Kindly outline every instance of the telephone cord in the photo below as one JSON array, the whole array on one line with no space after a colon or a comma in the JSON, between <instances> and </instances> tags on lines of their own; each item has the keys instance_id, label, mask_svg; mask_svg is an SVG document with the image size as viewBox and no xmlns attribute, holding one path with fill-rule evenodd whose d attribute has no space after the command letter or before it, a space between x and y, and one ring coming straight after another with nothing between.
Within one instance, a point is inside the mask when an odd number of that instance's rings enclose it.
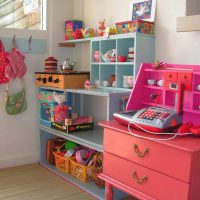
<instances>
[{"instance_id":1,"label":"telephone cord","mask_svg":"<svg viewBox=\"0 0 200 200\"><path fill-rule=\"evenodd\" d=\"M135 123L132 121L130 122L129 122L128 126L129 134L130 134L136 137L146 139L153 140L162 141L166 141L171 140L175 138L179 135L183 136L186 135L193 134L191 133L180 133L182 134L176 133L162 133L162 135L173 135L172 137L166 138L158 138L143 136L136 134L134 134L131 130L131 124L133 124L139 128L140 129L148 133L155 135L161 135L161 133L157 133L155 132L149 131L143 128L139 125Z\"/></svg>"}]
</instances>

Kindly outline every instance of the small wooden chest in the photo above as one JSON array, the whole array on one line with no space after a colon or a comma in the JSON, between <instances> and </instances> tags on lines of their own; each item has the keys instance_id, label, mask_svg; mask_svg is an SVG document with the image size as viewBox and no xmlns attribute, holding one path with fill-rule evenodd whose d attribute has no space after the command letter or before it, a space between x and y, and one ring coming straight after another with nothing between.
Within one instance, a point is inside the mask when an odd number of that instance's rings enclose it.
<instances>
[{"instance_id":1,"label":"small wooden chest","mask_svg":"<svg viewBox=\"0 0 200 200\"><path fill-rule=\"evenodd\" d=\"M51 87L63 89L69 89L80 88L84 88L85 81L88 79L89 79L89 72L56 72L58 73L52 72L54 73L48 72L35 72L36 81L36 85L39 86Z\"/></svg>"}]
</instances>

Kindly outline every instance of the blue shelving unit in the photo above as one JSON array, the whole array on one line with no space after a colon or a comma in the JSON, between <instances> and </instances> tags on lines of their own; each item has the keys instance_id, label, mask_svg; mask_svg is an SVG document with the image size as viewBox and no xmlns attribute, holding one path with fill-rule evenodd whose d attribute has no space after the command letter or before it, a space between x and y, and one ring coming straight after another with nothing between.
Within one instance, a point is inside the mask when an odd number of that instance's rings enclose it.
<instances>
[{"instance_id":1,"label":"blue shelving unit","mask_svg":"<svg viewBox=\"0 0 200 200\"><path fill-rule=\"evenodd\" d=\"M103 37L99 37L91 38L90 49L90 61L91 81L93 85L97 79L100 83L100 87L103 87L103 80L109 80L110 75L115 75L116 79L116 85L111 89L119 89L117 88L123 89L123 76L133 76L135 80L139 69L142 62L155 62L155 37L151 35L139 33L129 33L125 34L120 34L111 36L108 38ZM128 55L128 51L130 47L134 48L134 62L118 62L117 59L118 55L122 55L126 56ZM107 51L112 49L116 49L116 62L105 62L102 57ZM100 62L95 62L94 57L94 51L99 51L101 55L100 58Z\"/></svg>"}]
</instances>

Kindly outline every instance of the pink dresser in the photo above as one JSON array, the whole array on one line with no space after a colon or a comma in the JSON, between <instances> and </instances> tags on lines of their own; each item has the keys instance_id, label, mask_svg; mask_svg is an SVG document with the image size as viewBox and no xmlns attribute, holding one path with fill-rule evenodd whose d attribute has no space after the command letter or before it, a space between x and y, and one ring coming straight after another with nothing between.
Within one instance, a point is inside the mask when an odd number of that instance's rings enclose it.
<instances>
[{"instance_id":1,"label":"pink dresser","mask_svg":"<svg viewBox=\"0 0 200 200\"><path fill-rule=\"evenodd\" d=\"M113 197L112 187L115 187L141 200L200 200L200 138L192 136L179 136L175 139L170 141L152 141L134 137L129 134L126 126L120 124L116 121L101 122L100 125L104 127L104 169L100 177L106 181L106 200L111 200ZM133 129L132 131L138 134L145 135L149 134Z\"/></svg>"}]
</instances>

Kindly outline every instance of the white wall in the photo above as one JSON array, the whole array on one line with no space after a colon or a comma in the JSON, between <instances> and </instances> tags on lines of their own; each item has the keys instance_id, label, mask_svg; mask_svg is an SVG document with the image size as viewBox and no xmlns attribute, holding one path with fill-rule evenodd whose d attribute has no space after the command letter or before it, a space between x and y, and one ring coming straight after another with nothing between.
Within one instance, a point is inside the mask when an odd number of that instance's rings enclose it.
<instances>
[{"instance_id":1,"label":"white wall","mask_svg":"<svg viewBox=\"0 0 200 200\"><path fill-rule=\"evenodd\" d=\"M59 62L65 58L67 53L72 54L64 48L60 50L57 46L58 41L64 40L64 22L67 18L72 19L73 15L73 1L69 0L61 0L57 1L53 0L48 0L48 24L47 31L43 32L37 31L27 31L11 29L0 29L0 37L13 37L13 34L15 34L17 38L29 38L31 34L35 39L38 38L47 40L47 52L43 54L26 54L26 58L25 60L28 70L24 78L26 84L28 109L23 113L15 116L11 116L7 115L4 111L3 98L4 100L3 92L6 85L0 85L0 168L11 166L20 165L28 163L39 162L39 134L37 93L37 89L35 85L34 72L43 70L43 63L46 58L51 55L58 58ZM16 92L19 88L19 82L16 80L11 83L11 92Z\"/></svg>"},{"instance_id":2,"label":"white wall","mask_svg":"<svg viewBox=\"0 0 200 200\"><path fill-rule=\"evenodd\" d=\"M166 1L158 0L157 6L156 25L156 58L164 61L169 63L192 64L200 64L200 59L199 55L200 49L200 32L176 32L176 17L181 16L185 16L185 1L181 0L170 0Z\"/></svg>"}]
</instances>

